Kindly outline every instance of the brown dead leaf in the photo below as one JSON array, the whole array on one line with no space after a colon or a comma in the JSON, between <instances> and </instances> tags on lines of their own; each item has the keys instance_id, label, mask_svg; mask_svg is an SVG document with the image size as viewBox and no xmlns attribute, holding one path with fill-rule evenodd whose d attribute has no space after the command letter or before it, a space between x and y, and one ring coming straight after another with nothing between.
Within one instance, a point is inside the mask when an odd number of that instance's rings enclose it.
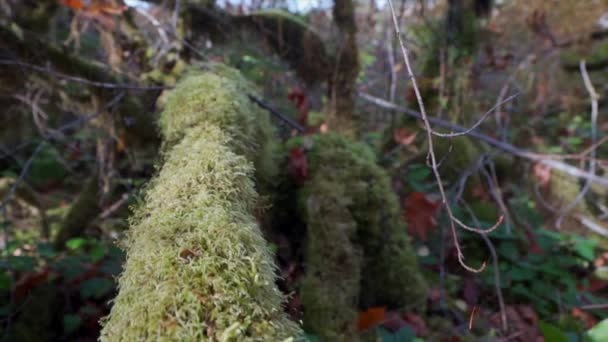
<instances>
[{"instance_id":1,"label":"brown dead leaf","mask_svg":"<svg viewBox=\"0 0 608 342\"><path fill-rule=\"evenodd\" d=\"M432 201L427 198L426 194L419 192L412 192L406 197L404 207L404 215L405 219L408 224L408 233L412 236L417 237L424 241L427 240L429 231L434 230L437 224L435 216L441 206L440 202Z\"/></svg>"},{"instance_id":2,"label":"brown dead leaf","mask_svg":"<svg viewBox=\"0 0 608 342\"><path fill-rule=\"evenodd\" d=\"M397 129L393 131L393 137L394 141L398 144L407 146L412 144L415 140L416 137L418 133L417 131L412 132L408 128L404 127Z\"/></svg>"}]
</instances>

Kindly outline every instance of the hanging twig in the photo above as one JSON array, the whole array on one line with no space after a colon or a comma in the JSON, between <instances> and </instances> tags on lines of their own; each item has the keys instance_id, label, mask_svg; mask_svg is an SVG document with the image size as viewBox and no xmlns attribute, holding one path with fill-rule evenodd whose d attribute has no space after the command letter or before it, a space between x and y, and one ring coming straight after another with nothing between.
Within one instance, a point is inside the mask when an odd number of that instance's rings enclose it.
<instances>
[{"instance_id":1,"label":"hanging twig","mask_svg":"<svg viewBox=\"0 0 608 342\"><path fill-rule=\"evenodd\" d=\"M401 49L407 72L412 84L420 110L420 113L424 124L427 137L429 151L428 153L432 170L434 174L440 194L442 199L442 203L447 213L450 224L451 231L459 262L463 267L469 271L476 273L483 271L486 265L485 262L477 269L467 265L464 261L464 257L459 243L456 228L457 223L461 228L482 234L484 234L497 228L502 223L504 216L500 217L494 226L487 230L471 227L465 224L455 217L449 204L438 168L436 157L433 144L433 131L430 123L427 117L426 112L421 94L409 60L408 53L404 43L402 39L397 18L392 1L388 1L396 33Z\"/></svg>"},{"instance_id":2,"label":"hanging twig","mask_svg":"<svg viewBox=\"0 0 608 342\"><path fill-rule=\"evenodd\" d=\"M508 331L508 325L507 318L503 296L500 284L500 272L498 262L498 257L494 246L490 239L484 234L481 234L482 238L486 244L489 250L492 257L492 261L494 272L494 276L495 288L498 300L500 311L501 323L503 331L506 332ZM463 206L471 216L471 217L478 225L480 224L478 219L471 208L466 202L462 201Z\"/></svg>"}]
</instances>

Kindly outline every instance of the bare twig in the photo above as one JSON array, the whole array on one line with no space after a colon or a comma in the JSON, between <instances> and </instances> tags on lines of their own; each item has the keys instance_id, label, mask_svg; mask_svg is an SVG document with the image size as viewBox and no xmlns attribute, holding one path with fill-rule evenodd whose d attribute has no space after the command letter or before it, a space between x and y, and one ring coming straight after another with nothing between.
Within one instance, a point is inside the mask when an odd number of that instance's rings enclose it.
<instances>
[{"instance_id":1,"label":"bare twig","mask_svg":"<svg viewBox=\"0 0 608 342\"><path fill-rule=\"evenodd\" d=\"M608 179L588 172L582 169L562 162L555 159L577 159L579 158L570 158L570 154L565 158L559 156L552 156L533 152L516 147L508 143L501 141L482 133L477 130L470 131L468 135L486 143L493 147L521 158L540 163L549 167L578 178L588 179L592 182L604 187L608 187ZM359 91L359 96L366 101L375 105L383 108L400 112L412 117L422 120L422 114L412 109L399 106L393 103L387 101ZM449 129L455 132L461 132L467 130L467 128L442 120L427 116L427 120L435 125Z\"/></svg>"},{"instance_id":2,"label":"bare twig","mask_svg":"<svg viewBox=\"0 0 608 342\"><path fill-rule=\"evenodd\" d=\"M599 97L589 77L586 67L585 61L584 60L580 62L580 70L586 89L589 94L591 102L591 137L592 145L595 145L597 138L597 125L598 105ZM591 185L591 182L588 178L583 187L572 202L568 205L560 210L560 215L556 221L556 225L559 230L565 216L583 200ZM596 153L596 149L591 149L590 156L591 158L589 164L589 173L595 174L596 170L596 164L595 160Z\"/></svg>"},{"instance_id":3,"label":"bare twig","mask_svg":"<svg viewBox=\"0 0 608 342\"><path fill-rule=\"evenodd\" d=\"M455 217L448 202L447 198L440 174L438 170L437 159L435 155L433 143L433 131L430 123L427 117L422 97L408 57L408 52L402 39L397 18L392 0L388 1L396 33L409 77L412 83L424 125L426 130L432 171L433 171L442 200L442 203L448 215L452 236L457 253L459 262L464 268L471 272L477 273L483 271L486 265L485 263L478 268L474 268L468 265L464 261L464 256L461 250L456 230L456 223L464 229L483 234L488 232L480 229L467 226ZM490 230L496 229L504 218L501 216L497 222Z\"/></svg>"},{"instance_id":4,"label":"bare twig","mask_svg":"<svg viewBox=\"0 0 608 342\"><path fill-rule=\"evenodd\" d=\"M584 310L604 310L608 309L608 303L603 303L605 304L592 304L580 306L577 308Z\"/></svg>"},{"instance_id":5,"label":"bare twig","mask_svg":"<svg viewBox=\"0 0 608 342\"><path fill-rule=\"evenodd\" d=\"M491 253L493 266L494 270L494 276L495 288L499 304L501 320L502 328L504 332L508 332L508 325L507 318L504 301L500 284L500 272L498 262L498 257L494 246L490 239L484 234L481 235L483 239ZM463 206L471 216L471 217L478 226L480 224L478 219L471 208L466 202L462 201Z\"/></svg>"},{"instance_id":6,"label":"bare twig","mask_svg":"<svg viewBox=\"0 0 608 342\"><path fill-rule=\"evenodd\" d=\"M90 86L102 88L119 89L146 90L159 90L170 89L173 87L161 86L142 86L126 84L122 84L103 82L94 81L79 77L65 74L54 70L49 67L44 67L14 60L0 60L0 65L9 66L14 65L27 68L35 71L49 74L59 78L74 82L85 84Z\"/></svg>"},{"instance_id":7,"label":"bare twig","mask_svg":"<svg viewBox=\"0 0 608 342\"><path fill-rule=\"evenodd\" d=\"M487 117L491 114L498 108L502 105L512 100L520 94L516 93L501 101L497 103L490 109L479 118L478 121L469 128L463 131L458 132L454 133L441 133L433 131L432 132L433 135L441 137L455 137L467 135L479 127Z\"/></svg>"}]
</instances>

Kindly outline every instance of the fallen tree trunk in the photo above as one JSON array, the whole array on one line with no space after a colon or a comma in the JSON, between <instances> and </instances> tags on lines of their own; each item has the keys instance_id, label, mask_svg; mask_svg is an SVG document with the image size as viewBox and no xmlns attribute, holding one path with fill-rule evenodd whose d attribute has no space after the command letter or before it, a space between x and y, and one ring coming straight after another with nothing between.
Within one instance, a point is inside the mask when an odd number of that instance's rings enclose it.
<instances>
[{"instance_id":1,"label":"fallen tree trunk","mask_svg":"<svg viewBox=\"0 0 608 342\"><path fill-rule=\"evenodd\" d=\"M214 340L236 340L275 341L301 335L298 326L287 317L282 308L284 297L275 285L275 268L272 255L253 216L258 196L254 188L254 171L258 180L264 176L273 177L274 164L272 130L266 113L255 107L246 94L252 90L236 71L220 66L213 66L213 71L192 73L179 83L166 99L165 108L159 120L164 142L163 163L154 179L150 181L143 201L134 214L125 244L127 260L119 282L119 293L109 316L105 321L101 336L102 341L168 340L187 341Z\"/></svg>"}]
</instances>

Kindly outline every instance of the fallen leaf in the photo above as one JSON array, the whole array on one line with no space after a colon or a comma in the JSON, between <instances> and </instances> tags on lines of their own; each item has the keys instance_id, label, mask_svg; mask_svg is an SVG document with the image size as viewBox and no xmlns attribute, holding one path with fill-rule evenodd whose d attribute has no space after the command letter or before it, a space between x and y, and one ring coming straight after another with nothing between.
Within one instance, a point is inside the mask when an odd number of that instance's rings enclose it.
<instances>
[{"instance_id":1,"label":"fallen leaf","mask_svg":"<svg viewBox=\"0 0 608 342\"><path fill-rule=\"evenodd\" d=\"M404 207L404 213L405 219L408 225L408 233L412 236L417 237L424 241L427 240L429 231L435 229L437 225L435 218L435 216L441 206L440 202L429 200L425 194L421 192L412 192L406 197Z\"/></svg>"},{"instance_id":2,"label":"fallen leaf","mask_svg":"<svg viewBox=\"0 0 608 342\"><path fill-rule=\"evenodd\" d=\"M395 129L393 132L393 137L394 141L398 144L407 146L413 143L418 133L417 130L413 132L406 128L407 127L403 127L401 128Z\"/></svg>"},{"instance_id":3,"label":"fallen leaf","mask_svg":"<svg viewBox=\"0 0 608 342\"><path fill-rule=\"evenodd\" d=\"M385 319L385 307L372 307L367 310L360 313L358 320L357 326L360 331L367 330L381 324Z\"/></svg>"}]
</instances>

